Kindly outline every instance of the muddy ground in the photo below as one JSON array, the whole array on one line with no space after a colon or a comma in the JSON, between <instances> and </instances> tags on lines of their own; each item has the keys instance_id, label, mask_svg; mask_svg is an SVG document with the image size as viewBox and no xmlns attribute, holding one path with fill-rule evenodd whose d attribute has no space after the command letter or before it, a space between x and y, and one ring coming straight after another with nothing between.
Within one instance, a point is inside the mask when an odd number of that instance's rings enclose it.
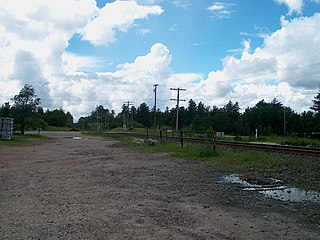
<instances>
[{"instance_id":1,"label":"muddy ground","mask_svg":"<svg viewBox=\"0 0 320 240\"><path fill-rule=\"evenodd\" d=\"M283 202L263 197L255 191L243 191L239 186L217 183L224 174L203 162L175 159L163 154L146 154L135 152L123 143L117 141L85 136L75 132L47 133L54 138L34 146L16 147L0 146L0 239L7 239L320 239L320 227L319 220L320 204Z\"/></svg>"}]
</instances>

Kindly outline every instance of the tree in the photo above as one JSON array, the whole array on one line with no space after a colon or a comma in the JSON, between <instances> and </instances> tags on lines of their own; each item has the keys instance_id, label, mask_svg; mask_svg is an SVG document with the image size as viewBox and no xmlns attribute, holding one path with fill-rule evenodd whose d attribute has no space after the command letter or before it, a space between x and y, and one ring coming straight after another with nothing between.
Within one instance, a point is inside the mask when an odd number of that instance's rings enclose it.
<instances>
[{"instance_id":1,"label":"tree","mask_svg":"<svg viewBox=\"0 0 320 240\"><path fill-rule=\"evenodd\" d=\"M15 123L18 123L20 127L21 134L23 134L24 136L25 130L30 123L32 121L30 121L32 117L36 112L40 103L40 98L38 98L33 87L31 85L25 84L23 88L20 90L19 94L14 96L13 100L14 102L13 107L14 111Z\"/></svg>"},{"instance_id":2,"label":"tree","mask_svg":"<svg viewBox=\"0 0 320 240\"><path fill-rule=\"evenodd\" d=\"M320 90L317 95L317 96L314 97L314 100L312 100L313 102L313 106L310 108L316 112L318 113L316 114L320 114Z\"/></svg>"},{"instance_id":3,"label":"tree","mask_svg":"<svg viewBox=\"0 0 320 240\"><path fill-rule=\"evenodd\" d=\"M316 116L315 114L316 119L318 119L318 127L317 125L318 129L316 130L320 130L320 90L317 95L316 97L315 95L313 102L313 106L310 108L316 112Z\"/></svg>"},{"instance_id":4,"label":"tree","mask_svg":"<svg viewBox=\"0 0 320 240\"><path fill-rule=\"evenodd\" d=\"M225 120L227 129L225 129L226 132L231 133L237 133L237 122L240 115L239 111L240 109L240 108L237 101L234 105L231 100L222 108L222 114L223 112L225 116Z\"/></svg>"},{"instance_id":5,"label":"tree","mask_svg":"<svg viewBox=\"0 0 320 240\"><path fill-rule=\"evenodd\" d=\"M195 102L194 103L193 99L190 99L189 102L188 109L187 107L188 118L187 123L190 125L195 117L196 117L197 111L197 106Z\"/></svg>"},{"instance_id":6,"label":"tree","mask_svg":"<svg viewBox=\"0 0 320 240\"><path fill-rule=\"evenodd\" d=\"M11 106L10 106L9 102L6 102L0 109L0 117L9 117L10 115L10 110Z\"/></svg>"},{"instance_id":7,"label":"tree","mask_svg":"<svg viewBox=\"0 0 320 240\"><path fill-rule=\"evenodd\" d=\"M148 106L145 102L141 104L140 105L137 109L136 114L136 121L139 123L143 124L144 127L151 127L151 118L150 111Z\"/></svg>"}]
</instances>

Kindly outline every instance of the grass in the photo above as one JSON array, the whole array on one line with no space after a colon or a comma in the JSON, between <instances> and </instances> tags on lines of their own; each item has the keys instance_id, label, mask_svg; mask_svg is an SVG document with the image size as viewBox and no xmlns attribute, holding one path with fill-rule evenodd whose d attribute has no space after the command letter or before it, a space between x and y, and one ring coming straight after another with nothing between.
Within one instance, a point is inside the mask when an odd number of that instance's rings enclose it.
<instances>
[{"instance_id":1,"label":"grass","mask_svg":"<svg viewBox=\"0 0 320 240\"><path fill-rule=\"evenodd\" d=\"M29 146L33 145L37 142L49 139L49 137L44 136L40 135L28 134L24 135L14 134L12 139L10 140L0 140L0 146Z\"/></svg>"},{"instance_id":2,"label":"grass","mask_svg":"<svg viewBox=\"0 0 320 240\"><path fill-rule=\"evenodd\" d=\"M320 142L319 140L307 138L293 137L287 136L289 137L277 136L274 135L270 136L262 136L257 138L257 139L253 137L246 137L236 136L234 139L234 140L247 142L263 142L274 143L282 145L304 146L310 146L319 147L320 149Z\"/></svg>"},{"instance_id":3,"label":"grass","mask_svg":"<svg viewBox=\"0 0 320 240\"><path fill-rule=\"evenodd\" d=\"M126 138L117 136L119 140L127 142L137 150L148 153L166 153L173 157L176 157L188 160L194 160L205 161L221 172L236 173L253 176L259 178L275 178L280 179L289 184L307 189L320 190L320 160L301 156L287 155L248 150L239 150L218 147L215 151L211 145L185 145L182 149L179 144L162 143L158 143L152 146L146 141L138 141L134 138Z\"/></svg>"},{"instance_id":4,"label":"grass","mask_svg":"<svg viewBox=\"0 0 320 240\"><path fill-rule=\"evenodd\" d=\"M320 140L313 139L307 138L303 138L292 136L288 136L286 137L273 135L271 136L260 136L257 138L246 136L233 136L225 135L223 139L217 138L217 140L233 141L254 142L259 142L274 143L282 145L305 146L312 146L320 148ZM194 132L186 131L184 134L185 137L198 138L208 139L212 140L212 132ZM138 134L147 135L147 129L143 128L136 128L127 131L132 132ZM159 136L159 132L152 129L148 129L149 136ZM179 137L180 135L173 130L174 137ZM122 128L118 128L111 131L118 131L122 132L123 130ZM168 131L167 135L169 139L172 133ZM163 130L163 137L165 137L166 132Z\"/></svg>"},{"instance_id":5,"label":"grass","mask_svg":"<svg viewBox=\"0 0 320 240\"><path fill-rule=\"evenodd\" d=\"M45 129L45 131L70 131L71 127L59 127L51 126L47 126Z\"/></svg>"}]
</instances>

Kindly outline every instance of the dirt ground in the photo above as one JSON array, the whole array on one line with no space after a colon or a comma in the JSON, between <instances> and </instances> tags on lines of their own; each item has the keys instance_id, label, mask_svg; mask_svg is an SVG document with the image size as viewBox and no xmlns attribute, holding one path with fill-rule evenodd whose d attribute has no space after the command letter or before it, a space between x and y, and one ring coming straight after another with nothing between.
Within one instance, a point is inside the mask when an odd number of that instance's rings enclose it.
<instances>
[{"instance_id":1,"label":"dirt ground","mask_svg":"<svg viewBox=\"0 0 320 240\"><path fill-rule=\"evenodd\" d=\"M25 147L14 147L0 146L0 239L7 239L269 239L320 239L320 225L318 219L320 208L319 204L286 203L264 197L255 192L245 191L236 186L217 183L223 174L204 162L175 159L165 154L144 154L133 151L123 143L116 141L84 136L76 132L45 133L54 138L38 145Z\"/></svg>"}]
</instances>

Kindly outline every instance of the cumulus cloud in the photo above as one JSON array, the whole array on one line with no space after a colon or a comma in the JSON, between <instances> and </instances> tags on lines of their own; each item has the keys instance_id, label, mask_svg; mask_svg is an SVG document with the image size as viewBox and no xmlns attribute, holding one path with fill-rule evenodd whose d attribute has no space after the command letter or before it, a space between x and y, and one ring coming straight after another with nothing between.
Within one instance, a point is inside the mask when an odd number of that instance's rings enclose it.
<instances>
[{"instance_id":1,"label":"cumulus cloud","mask_svg":"<svg viewBox=\"0 0 320 240\"><path fill-rule=\"evenodd\" d=\"M282 19L282 27L275 32L265 37L264 42L262 46L252 50L250 46L250 41L244 41L241 56L238 58L234 56L228 56L223 59L223 69L219 71L214 71L209 74L208 78L201 81L197 92L202 92L205 99L212 97L212 105L220 101L214 98L223 99L228 98L240 102L240 106L250 106L263 98L269 100L276 98L288 106L295 106L295 110L308 110L306 106L310 106L312 95L310 97L310 90L317 89L319 82L320 70L320 63L318 57L320 53L320 34L318 26L320 19L320 14L315 14L314 16L297 18L290 21L286 21Z\"/></svg>"},{"instance_id":2,"label":"cumulus cloud","mask_svg":"<svg viewBox=\"0 0 320 240\"><path fill-rule=\"evenodd\" d=\"M134 1L116 1L111 3L107 3L100 11L97 17L87 25L84 29L83 33L83 39L87 40L96 45L108 45L112 43L116 40L116 30L124 32L128 31L129 28L133 26L136 19L142 19L147 17L152 14L156 15L160 15L164 10L159 6L143 6L139 5Z\"/></svg>"},{"instance_id":3,"label":"cumulus cloud","mask_svg":"<svg viewBox=\"0 0 320 240\"><path fill-rule=\"evenodd\" d=\"M2 0L0 7L0 29L1 33L0 40L0 75L1 85L11 87L2 89L0 100L7 99L12 96L12 92L16 93L22 88L25 83L32 83L41 97L46 96L47 99L51 97L48 94L52 78L50 74L61 72L61 57L65 49L68 45L68 41L74 34L84 27L97 12L95 1L91 0L76 1L66 0L47 1L35 0L31 2L24 1ZM2 84L7 81L11 81L15 84ZM50 105L50 101L46 103Z\"/></svg>"},{"instance_id":4,"label":"cumulus cloud","mask_svg":"<svg viewBox=\"0 0 320 240\"><path fill-rule=\"evenodd\" d=\"M118 66L116 72L103 72L90 74L78 72L72 75L67 75L56 84L52 89L51 95L57 100L56 104L61 104L64 109L72 110L72 112L76 117L95 108L97 101L103 101L104 106L120 111L123 101L128 100L132 101L137 100L134 104L139 104L147 99L153 99L153 91L152 93L153 84L157 83L161 87L161 91L175 86L180 83L192 82L197 77L193 74L184 74L184 76L178 76L174 74L170 66L172 57L167 47L160 43L156 43L151 47L149 52L145 55L139 56L131 63L125 63ZM170 99L170 91L164 91L160 93L164 99ZM67 101L58 101L60 99Z\"/></svg>"},{"instance_id":5,"label":"cumulus cloud","mask_svg":"<svg viewBox=\"0 0 320 240\"><path fill-rule=\"evenodd\" d=\"M292 15L295 12L299 14L303 13L302 12L303 4L303 0L276 0L274 1L278 3L279 4L284 4L288 6L289 10L288 15Z\"/></svg>"},{"instance_id":6,"label":"cumulus cloud","mask_svg":"<svg viewBox=\"0 0 320 240\"><path fill-rule=\"evenodd\" d=\"M2 0L0 7L0 93L0 103L10 100L22 88L25 83L32 84L35 88L36 92L42 99L43 107L61 107L76 114L88 112L96 102L91 100L104 99L119 82L124 85L129 85L125 81L130 82L129 72L134 69L139 70L135 63L121 65L115 73L97 73L87 74L92 68L103 64L102 60L94 57L80 56L66 52L68 42L74 34L79 33L93 42L99 44L105 44L114 41L114 29L125 31L132 27L136 19L146 18L151 14L159 15L164 11L158 6L141 6L131 1L118 1L108 4L103 9L98 9L94 0L84 0L80 1L68 0L44 1L40 0L24 1ZM155 45L147 57L149 66L147 74L165 73L164 67L160 67L161 62L157 62L154 58L162 59L163 63L167 60L160 56L167 53L165 49ZM106 28L95 37L89 34L94 34L94 27ZM125 76L127 71L127 76L124 82L116 76L118 75ZM131 88L126 88L123 93L127 93ZM143 57L136 60L143 62ZM108 20L104 17L108 13ZM108 35L111 30L112 34ZM102 22L106 20L106 24Z\"/></svg>"},{"instance_id":7,"label":"cumulus cloud","mask_svg":"<svg viewBox=\"0 0 320 240\"><path fill-rule=\"evenodd\" d=\"M232 3L218 2L214 2L212 6L211 4L207 9L212 12L212 14L211 18L214 19L223 19L230 18L232 13L235 11L233 9L236 4Z\"/></svg>"}]
</instances>

